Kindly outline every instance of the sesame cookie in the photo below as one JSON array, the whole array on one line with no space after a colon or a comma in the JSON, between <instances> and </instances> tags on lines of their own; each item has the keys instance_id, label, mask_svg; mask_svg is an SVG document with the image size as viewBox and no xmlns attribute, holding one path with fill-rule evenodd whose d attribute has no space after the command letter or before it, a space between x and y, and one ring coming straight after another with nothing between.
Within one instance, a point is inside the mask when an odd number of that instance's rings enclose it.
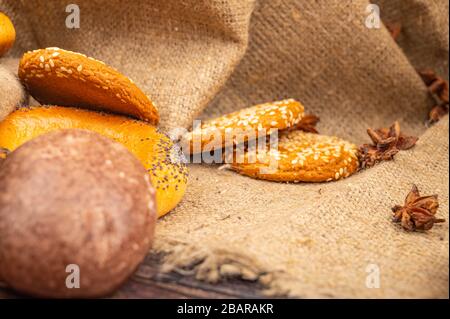
<instances>
[{"instance_id":1,"label":"sesame cookie","mask_svg":"<svg viewBox=\"0 0 450 319\"><path fill-rule=\"evenodd\" d=\"M159 114L157 108L141 90L128 78L102 62L78 53L56 48L47 48L32 51L25 53L20 62L18 74L21 81L35 99L42 104L50 104L79 107L129 115L156 125L159 121Z\"/></svg>"},{"instance_id":2,"label":"sesame cookie","mask_svg":"<svg viewBox=\"0 0 450 319\"><path fill-rule=\"evenodd\" d=\"M182 141L183 149L187 154L197 153L207 150L219 149L241 143L245 142L249 136L256 138L261 134L268 135L271 129L283 130L292 127L300 122L304 114L304 108L302 104L292 99L288 99L275 102L257 105L225 115L221 117L206 121L201 125L185 135Z\"/></svg>"},{"instance_id":3,"label":"sesame cookie","mask_svg":"<svg viewBox=\"0 0 450 319\"><path fill-rule=\"evenodd\" d=\"M260 179L284 182L320 182L336 180L347 177L356 171L358 167L357 148L355 145L336 137L314 134L297 130L297 131L281 132L278 142L278 150L266 148L262 150L255 151L254 149L249 150L237 156L231 164L231 168L241 174Z\"/></svg>"},{"instance_id":4,"label":"sesame cookie","mask_svg":"<svg viewBox=\"0 0 450 319\"><path fill-rule=\"evenodd\" d=\"M0 57L4 55L13 45L15 41L16 33L15 34L15 29L11 21L6 15L1 12L0 13Z\"/></svg>"},{"instance_id":5,"label":"sesame cookie","mask_svg":"<svg viewBox=\"0 0 450 319\"><path fill-rule=\"evenodd\" d=\"M38 136L61 129L84 129L98 133L124 145L128 150L138 158L149 173L151 182L156 191L157 211L159 216L166 214L180 202L184 195L187 185L188 170L185 163L185 159L180 150L167 136L159 132L154 126L142 121L131 119L127 117L67 107L47 106L43 107L21 108L12 113L0 123L0 147L12 151L28 141Z\"/></svg>"}]
</instances>

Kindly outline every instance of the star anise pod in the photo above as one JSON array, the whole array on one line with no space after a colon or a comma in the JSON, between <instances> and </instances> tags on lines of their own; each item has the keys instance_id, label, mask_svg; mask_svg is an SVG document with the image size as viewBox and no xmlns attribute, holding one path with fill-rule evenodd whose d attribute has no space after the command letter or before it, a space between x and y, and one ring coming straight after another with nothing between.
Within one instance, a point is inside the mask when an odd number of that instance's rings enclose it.
<instances>
[{"instance_id":1,"label":"star anise pod","mask_svg":"<svg viewBox=\"0 0 450 319\"><path fill-rule=\"evenodd\" d=\"M318 134L318 132L316 128L317 123L320 121L320 118L315 115L311 114L306 114L302 119L295 127L295 129L297 129L302 130L306 132Z\"/></svg>"},{"instance_id":2,"label":"star anise pod","mask_svg":"<svg viewBox=\"0 0 450 319\"><path fill-rule=\"evenodd\" d=\"M432 109L429 113L428 126L437 122L444 116L449 113L449 105L447 104L442 104L434 107Z\"/></svg>"},{"instance_id":3,"label":"star anise pod","mask_svg":"<svg viewBox=\"0 0 450 319\"><path fill-rule=\"evenodd\" d=\"M429 114L428 124L433 124L440 120L444 115L448 114L449 110L449 82L438 76L437 76L435 72L431 70L424 70L418 72L427 86L430 92L437 101L437 106L433 107Z\"/></svg>"},{"instance_id":4,"label":"star anise pod","mask_svg":"<svg viewBox=\"0 0 450 319\"><path fill-rule=\"evenodd\" d=\"M383 128L375 130L370 128L366 131L374 144L364 144L359 147L359 157L361 166L361 169L374 166L377 163L383 161L392 160L395 155L401 150L406 150L412 148L416 143L418 139L417 137L404 135L400 131L400 125L397 120L390 128Z\"/></svg>"},{"instance_id":5,"label":"star anise pod","mask_svg":"<svg viewBox=\"0 0 450 319\"><path fill-rule=\"evenodd\" d=\"M401 32L402 28L402 27L401 23L385 23L385 25L388 30L391 34L391 35L395 42L397 40Z\"/></svg>"},{"instance_id":6,"label":"star anise pod","mask_svg":"<svg viewBox=\"0 0 450 319\"><path fill-rule=\"evenodd\" d=\"M411 231L425 231L430 229L437 223L445 222L445 219L439 219L435 217L437 211L439 206L437 195L425 196L421 197L418 189L416 185L413 185L412 189L405 199L404 206L397 205L392 208L394 215L394 222L400 222L402 227L406 230Z\"/></svg>"}]
</instances>

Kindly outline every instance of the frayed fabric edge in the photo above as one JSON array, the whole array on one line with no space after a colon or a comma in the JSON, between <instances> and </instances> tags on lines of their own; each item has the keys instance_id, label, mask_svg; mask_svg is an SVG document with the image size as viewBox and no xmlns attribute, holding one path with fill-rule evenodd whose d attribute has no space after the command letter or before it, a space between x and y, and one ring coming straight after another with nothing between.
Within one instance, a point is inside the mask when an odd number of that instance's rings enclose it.
<instances>
[{"instance_id":1,"label":"frayed fabric edge","mask_svg":"<svg viewBox=\"0 0 450 319\"><path fill-rule=\"evenodd\" d=\"M271 271L264 269L256 259L247 255L243 255L222 249L215 249L213 250L177 241L159 241L158 245L151 252L163 255L160 267L161 273L175 273L186 276L192 276L197 280L212 284L220 284L221 281L228 279L235 279L255 283L261 285L261 295L269 297L286 297L290 296L290 292L277 284L279 279L283 281L284 273L280 271Z\"/></svg>"}]
</instances>

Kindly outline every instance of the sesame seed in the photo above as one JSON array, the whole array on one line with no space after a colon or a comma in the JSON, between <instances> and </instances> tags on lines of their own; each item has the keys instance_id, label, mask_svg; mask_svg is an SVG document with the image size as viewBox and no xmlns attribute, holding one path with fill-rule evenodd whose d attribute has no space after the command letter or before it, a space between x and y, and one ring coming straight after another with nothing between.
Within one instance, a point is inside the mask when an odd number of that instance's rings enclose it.
<instances>
[{"instance_id":1,"label":"sesame seed","mask_svg":"<svg viewBox=\"0 0 450 319\"><path fill-rule=\"evenodd\" d=\"M44 56L41 55L39 58L40 62L44 62L45 61Z\"/></svg>"}]
</instances>

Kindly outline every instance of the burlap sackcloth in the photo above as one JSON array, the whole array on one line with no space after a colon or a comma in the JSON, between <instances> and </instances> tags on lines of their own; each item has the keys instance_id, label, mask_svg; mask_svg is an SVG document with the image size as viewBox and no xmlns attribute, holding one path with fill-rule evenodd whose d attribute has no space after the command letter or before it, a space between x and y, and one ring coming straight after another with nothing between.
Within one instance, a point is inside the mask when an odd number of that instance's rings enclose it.
<instances>
[{"instance_id":1,"label":"burlap sackcloth","mask_svg":"<svg viewBox=\"0 0 450 319\"><path fill-rule=\"evenodd\" d=\"M415 68L431 68L448 79L448 2L443 0L377 0L384 23L400 22L403 28L398 42L394 41L385 27L369 29L366 25L368 0L289 1L285 0L205 0L125 1L76 0L80 10L80 29L67 29L65 25L67 1L32 1L0 0L0 9L8 14L16 25L18 39L13 51L2 63L17 68L17 60L25 50L53 46L82 52L105 61L132 78L159 106L164 130L190 126L194 118L217 115L257 103L291 97L302 101L308 111L321 116L319 131L360 143L368 141L366 127L386 127L398 118L405 132L421 136L414 150L399 153L393 162L386 162L342 181L323 184L283 184L254 180L214 166L191 165L189 186L186 196L178 208L158 222L156 243L153 253L167 253L161 270L186 273L212 283L230 275L260 281L268 294L302 297L448 297L449 254L448 222L437 226L427 233L407 233L392 222L391 206L402 203L412 184L416 183L423 194L438 193L440 201L438 216L448 220L448 117L427 131L424 122L433 103ZM373 278L379 273L379 289Z\"/></svg>"}]
</instances>

